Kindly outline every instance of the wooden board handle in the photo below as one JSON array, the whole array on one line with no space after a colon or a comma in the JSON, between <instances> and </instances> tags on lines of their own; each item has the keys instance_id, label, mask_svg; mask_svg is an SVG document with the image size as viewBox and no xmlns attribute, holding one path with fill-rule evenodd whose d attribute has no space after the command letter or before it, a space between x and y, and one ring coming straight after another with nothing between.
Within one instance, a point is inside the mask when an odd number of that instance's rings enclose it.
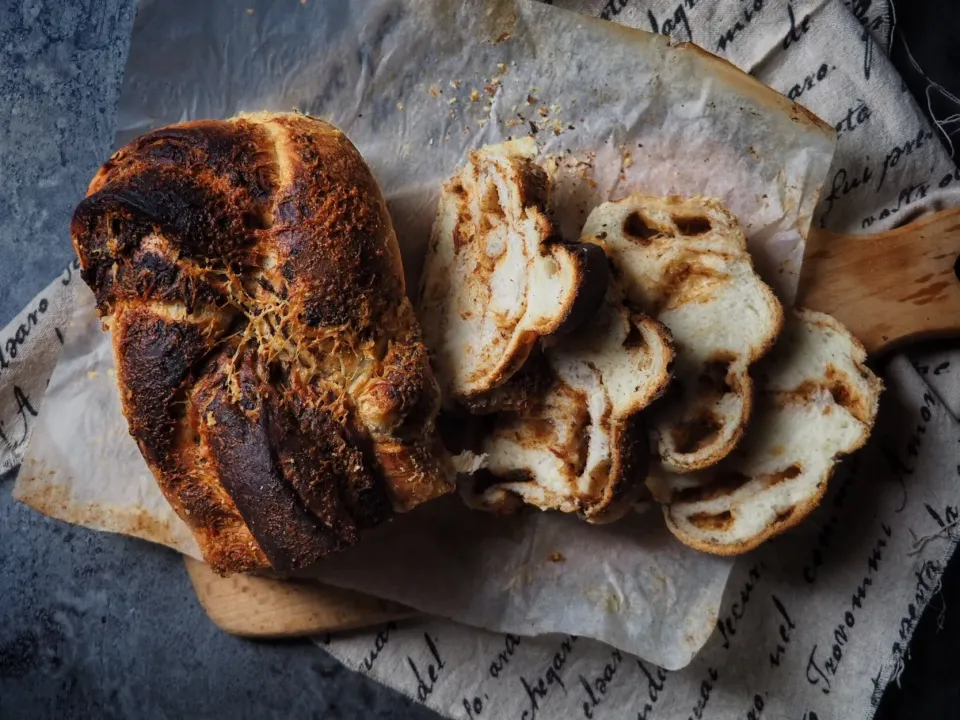
<instances>
[{"instance_id":1,"label":"wooden board handle","mask_svg":"<svg viewBox=\"0 0 960 720\"><path fill-rule=\"evenodd\" d=\"M215 624L227 633L248 637L274 638L304 636L364 627L412 616L416 612L404 606L353 591L307 581L285 581L249 575L220 576L204 562L185 557L187 570L203 609Z\"/></svg>"},{"instance_id":2,"label":"wooden board handle","mask_svg":"<svg viewBox=\"0 0 960 720\"><path fill-rule=\"evenodd\" d=\"M934 213L897 229L874 235L842 235L812 229L808 239L797 299L797 306L825 312L835 317L863 342L868 352L874 355L916 340L960 335L960 283L955 270L960 252L960 212L959 208Z\"/></svg>"}]
</instances>

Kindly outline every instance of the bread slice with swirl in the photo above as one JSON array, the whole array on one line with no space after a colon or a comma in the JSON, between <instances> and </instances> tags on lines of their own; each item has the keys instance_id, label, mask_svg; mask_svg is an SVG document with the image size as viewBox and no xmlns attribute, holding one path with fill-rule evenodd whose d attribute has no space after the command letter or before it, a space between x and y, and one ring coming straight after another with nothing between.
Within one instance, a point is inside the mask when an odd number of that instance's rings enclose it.
<instances>
[{"instance_id":1,"label":"bread slice with swirl","mask_svg":"<svg viewBox=\"0 0 960 720\"><path fill-rule=\"evenodd\" d=\"M324 121L294 114L256 114L223 121L190 122L150 131L115 153L101 168L72 218L72 240L105 326L111 329L123 410L131 432L167 499L193 532L207 561L220 572L299 569L358 541L363 530L452 489L452 466L434 431L440 396L405 285L398 247L384 199L360 153L341 132Z\"/></svg>"},{"instance_id":2,"label":"bread slice with swirl","mask_svg":"<svg viewBox=\"0 0 960 720\"><path fill-rule=\"evenodd\" d=\"M466 164L444 185L422 275L418 312L447 406L467 407L477 412L495 409L491 393L504 385L521 369L541 337L572 329L593 313L603 299L607 278L606 258L595 248L561 241L547 213L549 183L545 171L533 161L539 149L530 137L472 151ZM507 400L513 391L501 395Z\"/></svg>"},{"instance_id":3,"label":"bread slice with swirl","mask_svg":"<svg viewBox=\"0 0 960 720\"><path fill-rule=\"evenodd\" d=\"M685 475L663 474L652 476L648 482L654 497L661 502L668 527L679 540L699 550L722 555L741 554L800 522L819 504L838 459L860 448L867 441L877 415L882 383L865 365L866 353L858 341L832 317L811 311L789 312L784 330L772 353L756 365L757 389L755 415L739 447L716 467Z\"/></svg>"},{"instance_id":4,"label":"bread slice with swirl","mask_svg":"<svg viewBox=\"0 0 960 720\"><path fill-rule=\"evenodd\" d=\"M600 245L609 256L616 274L621 277L629 302L670 328L676 347L675 381L667 397L653 409L651 422L655 436L659 463L666 471L681 473L712 466L728 455L738 444L751 414L753 389L748 368L770 350L781 328L784 314L775 295L756 273L736 218L714 199L699 198L633 196L600 205L587 218L580 240Z\"/></svg>"},{"instance_id":5,"label":"bread slice with swirl","mask_svg":"<svg viewBox=\"0 0 960 720\"><path fill-rule=\"evenodd\" d=\"M625 305L619 285L612 284L598 313L575 333L545 342L541 357L534 371L539 381L526 383L527 392L516 405L488 420L478 452L483 459L483 469L460 478L461 493L470 506L497 513L513 512L525 504L545 510L575 512L591 523L611 522L622 517L642 494L650 460L648 431L641 411L663 393L669 383L674 352L668 331L659 323Z\"/></svg>"}]
</instances>

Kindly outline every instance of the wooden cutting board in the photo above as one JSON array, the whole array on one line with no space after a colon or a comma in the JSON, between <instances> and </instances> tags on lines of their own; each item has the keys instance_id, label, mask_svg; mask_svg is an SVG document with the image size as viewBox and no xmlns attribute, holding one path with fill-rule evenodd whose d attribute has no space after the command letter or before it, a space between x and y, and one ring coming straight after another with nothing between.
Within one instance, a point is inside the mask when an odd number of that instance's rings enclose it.
<instances>
[{"instance_id":1,"label":"wooden cutting board","mask_svg":"<svg viewBox=\"0 0 960 720\"><path fill-rule=\"evenodd\" d=\"M960 334L960 208L929 215L901 228L876 235L848 236L813 230L808 238L796 305L832 314L852 331L874 356L911 341ZM284 637L319 634L362 627L411 616L415 612L398 604L359 593L310 582L290 582L238 575L223 579L202 562L186 559L187 568L201 604L214 623L228 633L250 637Z\"/></svg>"}]
</instances>

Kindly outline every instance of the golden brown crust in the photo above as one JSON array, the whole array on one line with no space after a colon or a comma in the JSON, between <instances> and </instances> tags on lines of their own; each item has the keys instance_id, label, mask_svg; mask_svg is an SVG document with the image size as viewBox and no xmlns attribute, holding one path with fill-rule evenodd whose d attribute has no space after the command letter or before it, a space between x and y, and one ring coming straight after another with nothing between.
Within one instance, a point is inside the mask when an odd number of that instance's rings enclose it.
<instances>
[{"instance_id":1,"label":"golden brown crust","mask_svg":"<svg viewBox=\"0 0 960 720\"><path fill-rule=\"evenodd\" d=\"M208 561L222 572L272 567L281 570L300 568L358 540L359 533L391 516L452 489L449 459L437 441L434 425L440 398L412 307L406 297L399 251L384 200L362 157L342 133L328 124L306 116L261 114L228 120L184 123L147 133L119 151L100 169L73 217L72 234L84 278L96 294L99 314L111 323L123 406L131 431L168 500L193 531Z\"/></svg>"}]
</instances>

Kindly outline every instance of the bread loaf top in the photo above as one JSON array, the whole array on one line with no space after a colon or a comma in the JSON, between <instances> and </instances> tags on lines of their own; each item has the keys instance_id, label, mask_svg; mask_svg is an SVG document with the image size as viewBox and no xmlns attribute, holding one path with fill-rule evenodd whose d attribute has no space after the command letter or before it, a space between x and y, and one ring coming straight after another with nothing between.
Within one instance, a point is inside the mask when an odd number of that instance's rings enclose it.
<instances>
[{"instance_id":1,"label":"bread loaf top","mask_svg":"<svg viewBox=\"0 0 960 720\"><path fill-rule=\"evenodd\" d=\"M193 531L208 562L222 572L261 569L296 570L357 541L359 532L451 489L452 469L434 431L440 396L405 287L398 245L382 194L359 152L337 128L308 116L264 113L220 121L189 122L151 131L115 153L96 175L73 217L72 236L86 282L95 293L99 313L112 334L123 409L131 432L169 502Z\"/></svg>"}]
</instances>

